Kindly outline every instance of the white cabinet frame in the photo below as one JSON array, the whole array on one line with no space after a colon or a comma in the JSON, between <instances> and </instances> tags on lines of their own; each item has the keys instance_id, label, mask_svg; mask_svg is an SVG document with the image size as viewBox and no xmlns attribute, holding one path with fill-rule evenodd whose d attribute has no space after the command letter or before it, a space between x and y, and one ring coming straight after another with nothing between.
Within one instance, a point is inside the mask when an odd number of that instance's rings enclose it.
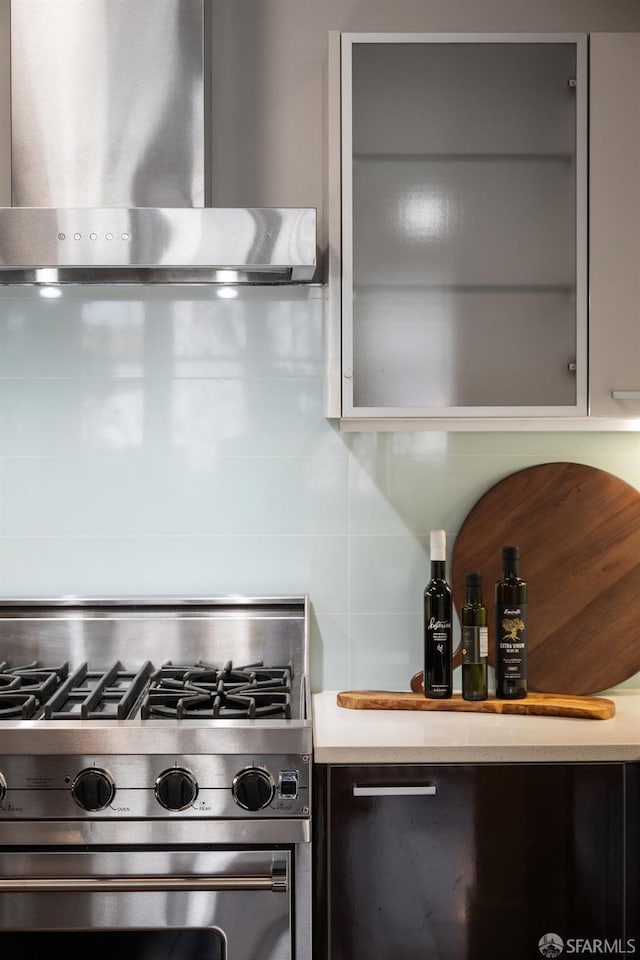
<instances>
[{"instance_id":1,"label":"white cabinet frame","mask_svg":"<svg viewBox=\"0 0 640 960\"><path fill-rule=\"evenodd\" d=\"M584 34L561 34L331 33L329 52L329 163L328 167L329 229L329 313L327 327L328 371L326 397L327 417L341 418L342 429L575 429L577 421L587 416L588 370L588 270L587 265L588 139L588 37ZM410 408L406 407L358 407L354 405L352 371L353 366L352 305L353 259L351 209L352 183L352 109L351 86L352 50L356 43L457 43L572 43L576 48L576 366L576 404L566 407L539 406Z\"/></svg>"}]
</instances>

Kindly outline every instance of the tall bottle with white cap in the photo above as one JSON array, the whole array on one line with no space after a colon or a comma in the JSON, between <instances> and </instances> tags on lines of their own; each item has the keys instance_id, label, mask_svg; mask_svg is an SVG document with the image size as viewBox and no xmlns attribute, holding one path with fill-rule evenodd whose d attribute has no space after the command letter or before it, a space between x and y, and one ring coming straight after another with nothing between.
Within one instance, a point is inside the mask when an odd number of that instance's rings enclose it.
<instances>
[{"instance_id":1,"label":"tall bottle with white cap","mask_svg":"<svg viewBox=\"0 0 640 960\"><path fill-rule=\"evenodd\" d=\"M424 591L424 672L423 676L425 697L432 699L444 699L452 697L452 592L446 578L446 534L444 530L433 530L430 534L431 577Z\"/></svg>"}]
</instances>

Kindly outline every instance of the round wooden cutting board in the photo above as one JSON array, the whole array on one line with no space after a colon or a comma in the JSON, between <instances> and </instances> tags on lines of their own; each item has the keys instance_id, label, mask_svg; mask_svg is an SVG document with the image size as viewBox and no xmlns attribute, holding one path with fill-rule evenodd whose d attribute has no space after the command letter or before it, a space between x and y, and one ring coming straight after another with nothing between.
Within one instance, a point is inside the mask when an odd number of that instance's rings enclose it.
<instances>
[{"instance_id":1,"label":"round wooden cutting board","mask_svg":"<svg viewBox=\"0 0 640 960\"><path fill-rule=\"evenodd\" d=\"M510 474L484 494L470 511L453 544L451 579L458 614L464 601L466 572L482 572L489 627L489 660L493 663L494 585L501 575L501 552L504 545L520 546L520 577L528 583L529 634L528 688L535 691L585 695L610 688L640 671L640 491L604 470L569 462L539 464Z\"/></svg>"}]
</instances>

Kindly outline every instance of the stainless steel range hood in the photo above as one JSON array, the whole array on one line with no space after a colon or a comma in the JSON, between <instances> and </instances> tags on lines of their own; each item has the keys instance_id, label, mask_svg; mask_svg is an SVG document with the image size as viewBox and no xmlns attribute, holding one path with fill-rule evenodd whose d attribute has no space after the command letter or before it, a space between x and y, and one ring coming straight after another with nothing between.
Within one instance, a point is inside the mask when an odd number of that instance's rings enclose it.
<instances>
[{"instance_id":1,"label":"stainless steel range hood","mask_svg":"<svg viewBox=\"0 0 640 960\"><path fill-rule=\"evenodd\" d=\"M209 186L207 38L210 30L208 0L11 0L11 206L0 208L0 283L45 281L72 282L291 282L312 280L316 263L316 211L312 208L219 208L212 205Z\"/></svg>"}]
</instances>

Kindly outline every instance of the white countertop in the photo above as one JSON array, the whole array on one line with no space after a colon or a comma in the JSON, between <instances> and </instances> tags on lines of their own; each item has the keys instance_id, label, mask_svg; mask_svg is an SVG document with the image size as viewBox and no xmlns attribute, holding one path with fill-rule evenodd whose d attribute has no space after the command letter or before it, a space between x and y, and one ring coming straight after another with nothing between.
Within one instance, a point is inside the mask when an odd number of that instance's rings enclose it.
<instances>
[{"instance_id":1,"label":"white countertop","mask_svg":"<svg viewBox=\"0 0 640 960\"><path fill-rule=\"evenodd\" d=\"M314 761L321 763L412 763L493 762L640 761L640 689L602 694L615 703L616 715L606 720L433 711L358 710L339 707L336 702L337 691L324 691L313 696Z\"/></svg>"}]
</instances>

